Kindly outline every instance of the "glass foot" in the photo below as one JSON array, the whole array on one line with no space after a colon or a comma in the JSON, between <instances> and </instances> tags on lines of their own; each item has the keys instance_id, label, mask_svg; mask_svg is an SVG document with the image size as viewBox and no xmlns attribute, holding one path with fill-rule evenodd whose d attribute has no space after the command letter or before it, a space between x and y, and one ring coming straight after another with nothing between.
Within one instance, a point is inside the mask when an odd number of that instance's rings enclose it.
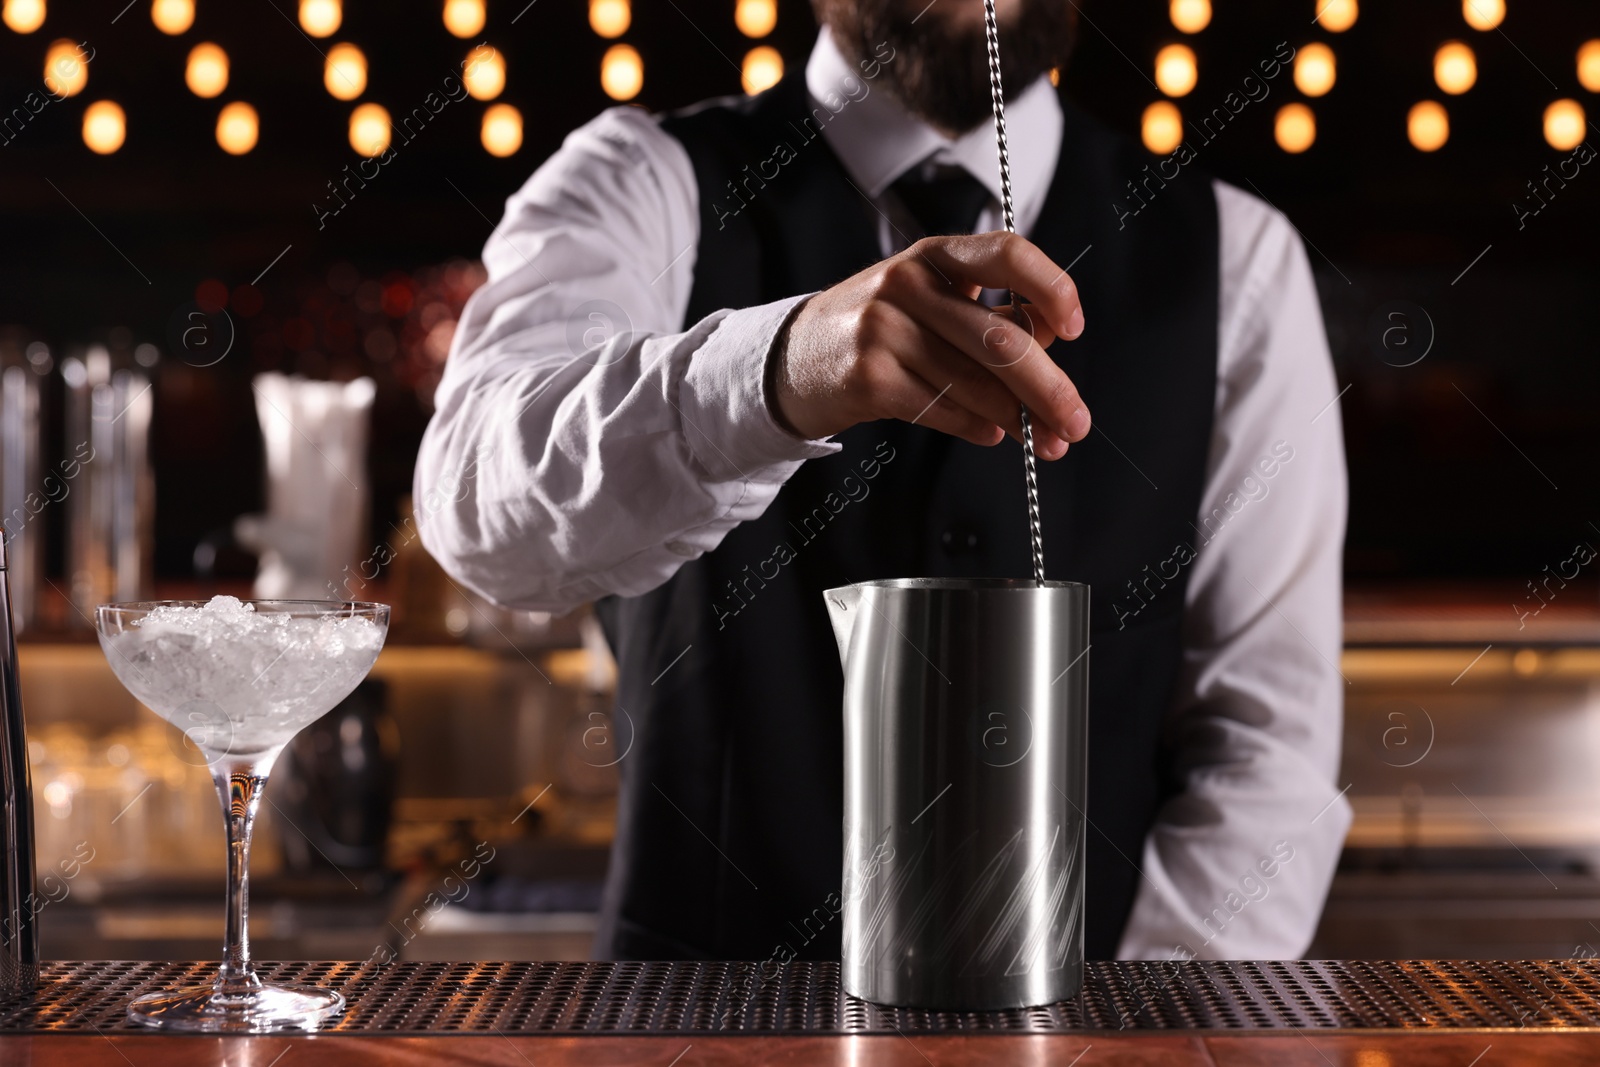
<instances>
[{"instance_id":1,"label":"glass foot","mask_svg":"<svg viewBox=\"0 0 1600 1067\"><path fill-rule=\"evenodd\" d=\"M220 993L212 985L167 990L139 997L130 1004L128 1011L131 1020L152 1027L175 1031L233 1033L257 1033L291 1029L316 1030L322 1021L342 1011L346 1000L337 992L324 988L263 986L241 994Z\"/></svg>"}]
</instances>

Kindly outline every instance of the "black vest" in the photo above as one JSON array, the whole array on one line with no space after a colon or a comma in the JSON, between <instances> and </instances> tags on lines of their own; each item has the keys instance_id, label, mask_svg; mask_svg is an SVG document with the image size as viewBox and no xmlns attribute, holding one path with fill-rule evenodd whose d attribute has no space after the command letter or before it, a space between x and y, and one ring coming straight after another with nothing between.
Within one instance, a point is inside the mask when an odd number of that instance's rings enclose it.
<instances>
[{"instance_id":1,"label":"black vest","mask_svg":"<svg viewBox=\"0 0 1600 1067\"><path fill-rule=\"evenodd\" d=\"M1026 577L1031 573L1021 455L1014 442L983 449L910 424L885 421L855 427L838 437L842 452L803 464L764 514L733 529L719 546L644 596L601 601L599 612L620 665L618 701L633 723L597 952L616 958L838 958L842 828L842 673L821 593L826 588L885 576ZM1210 180L1187 171L1152 194L1139 214L1119 219L1129 188L1152 157L1068 106L1059 164L1032 239L1061 266L1073 263L1088 325L1080 341L1054 344L1049 354L1072 376L1093 413L1096 428L1061 461L1040 464L1039 478L1047 576L1090 583L1093 602L1086 954L1112 956L1137 891L1144 838L1173 785L1160 742L1178 671L1186 569L1172 563L1179 546L1194 546L1215 401L1218 300L1217 213ZM880 259L875 209L851 183L811 116L801 78L792 78L752 100L718 101L664 119L664 128L687 148L699 187L700 238L686 326L721 308L741 308L828 287Z\"/></svg>"}]
</instances>

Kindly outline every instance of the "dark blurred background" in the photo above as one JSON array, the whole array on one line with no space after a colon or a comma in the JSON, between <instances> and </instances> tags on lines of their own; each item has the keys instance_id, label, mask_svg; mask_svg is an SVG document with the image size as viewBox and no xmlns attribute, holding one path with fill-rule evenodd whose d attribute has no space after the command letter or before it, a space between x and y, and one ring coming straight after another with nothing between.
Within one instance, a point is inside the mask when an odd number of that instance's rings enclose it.
<instances>
[{"instance_id":1,"label":"dark blurred background","mask_svg":"<svg viewBox=\"0 0 1600 1067\"><path fill-rule=\"evenodd\" d=\"M638 2L618 38L601 37L583 0L488 0L484 27L458 38L445 27L440 0L350 0L336 33L318 38L301 31L297 0L198 0L191 27L174 36L157 29L149 0L49 0L42 25L27 34L0 26L0 321L15 352L43 340L56 357L101 342L124 364L139 344L155 344L156 575L187 578L198 539L262 505L261 449L249 379L263 369L378 382L370 463L375 533L396 519L452 323L478 275L475 260L505 200L573 129L616 102L601 88L602 57L619 42L638 51L644 80L632 103L655 111L739 91L746 52L769 45L798 77L817 30L805 0L777 0L775 27L757 41L739 30L735 0ZM1347 576L1359 584L1446 578L1510 579L1508 593L1600 532L1590 426L1600 390L1595 348L1599 171L1569 162L1566 181L1540 185L1543 210L1529 188L1574 154L1546 143L1544 111L1560 98L1595 107L1579 79L1578 48L1600 32L1600 6L1576 0L1513 1L1496 29L1470 28L1459 0L1366 4L1342 33L1317 22L1314 0L1217 0L1202 31L1180 33L1162 0L1082 3L1078 50L1061 79L1062 91L1113 126L1137 137L1146 107L1164 96L1154 83L1157 51L1180 40L1194 50L1199 79L1176 103L1189 121L1210 111L1279 47L1326 43L1336 58L1337 81L1325 95L1305 97L1287 70L1200 152L1197 166L1271 200L1307 240L1336 357L1352 477ZM480 42L504 57L505 88L491 101L466 98L446 105L334 216L329 186L362 162L348 140L352 109L376 101L398 118L423 102ZM42 85L47 48L61 38L93 48L83 91L17 118ZM355 43L367 57L367 86L356 100L336 100L324 86L324 55L338 42ZM231 62L226 91L204 100L185 86L186 56L201 41L219 44ZM223 152L213 131L223 104L245 100L259 113L259 142L242 156ZM86 108L108 99L126 112L126 142L109 155L89 150L82 131ZM1462 95L1443 94L1434 79L1435 50L1456 39L1475 53L1477 82ZM521 146L503 159L485 150L480 127L490 104L512 104L522 120ZM1448 108L1449 141L1428 153L1408 141L1407 112L1425 98ZM1274 141L1279 107L1305 102L1317 123L1314 144L1293 154ZM46 511L49 569L60 573L59 511ZM211 366L187 351L198 337L205 352L228 352ZM46 432L46 465L55 463L62 435ZM12 0L6 10L26 25L28 3Z\"/></svg>"}]
</instances>

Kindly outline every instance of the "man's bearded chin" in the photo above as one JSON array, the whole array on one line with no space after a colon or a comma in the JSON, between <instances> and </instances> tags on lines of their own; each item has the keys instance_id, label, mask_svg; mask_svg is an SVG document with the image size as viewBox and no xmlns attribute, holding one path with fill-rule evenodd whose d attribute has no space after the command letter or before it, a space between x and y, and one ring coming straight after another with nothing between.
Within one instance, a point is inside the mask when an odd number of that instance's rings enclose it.
<instances>
[{"instance_id":1,"label":"man's bearded chin","mask_svg":"<svg viewBox=\"0 0 1600 1067\"><path fill-rule=\"evenodd\" d=\"M908 111L946 132L963 133L989 118L992 110L983 19L928 10L922 0L814 0L819 19L828 25L841 52L856 64L871 57L885 42L894 49L894 61L882 64L880 81ZM1073 6L1064 0L1021 0L1015 13L998 21L1002 77L1008 99L1030 86L1042 74L1065 63L1075 38L1076 22Z\"/></svg>"}]
</instances>

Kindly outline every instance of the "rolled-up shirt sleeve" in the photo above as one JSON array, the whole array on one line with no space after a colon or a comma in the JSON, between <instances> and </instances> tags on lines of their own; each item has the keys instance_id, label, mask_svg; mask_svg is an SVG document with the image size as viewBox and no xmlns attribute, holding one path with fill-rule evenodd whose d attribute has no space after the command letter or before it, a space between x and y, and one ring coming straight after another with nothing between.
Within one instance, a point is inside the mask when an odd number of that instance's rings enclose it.
<instances>
[{"instance_id":1,"label":"rolled-up shirt sleeve","mask_svg":"<svg viewBox=\"0 0 1600 1067\"><path fill-rule=\"evenodd\" d=\"M1343 705L1341 584L1347 485L1336 385L1312 275L1301 241L1287 220L1256 198L1218 182L1222 280L1216 420L1187 596L1182 675L1168 731L1169 768L1180 789L1164 806L1139 858L1141 885L1118 951L1121 958L1296 958L1312 939L1351 817L1335 782L1341 746Z\"/></svg>"},{"instance_id":2,"label":"rolled-up shirt sleeve","mask_svg":"<svg viewBox=\"0 0 1600 1067\"><path fill-rule=\"evenodd\" d=\"M737 523L761 514L800 462L838 449L832 442L800 440L775 423L762 392L766 354L802 295L747 309L718 311L684 328L698 239L698 199L692 167L682 147L640 109L617 107L576 131L513 197L483 252L489 280L469 299L456 332L415 469L414 502L421 541L449 573L466 586L506 606L561 611L606 594L638 595L665 582L683 563L713 549Z\"/></svg>"}]
</instances>

